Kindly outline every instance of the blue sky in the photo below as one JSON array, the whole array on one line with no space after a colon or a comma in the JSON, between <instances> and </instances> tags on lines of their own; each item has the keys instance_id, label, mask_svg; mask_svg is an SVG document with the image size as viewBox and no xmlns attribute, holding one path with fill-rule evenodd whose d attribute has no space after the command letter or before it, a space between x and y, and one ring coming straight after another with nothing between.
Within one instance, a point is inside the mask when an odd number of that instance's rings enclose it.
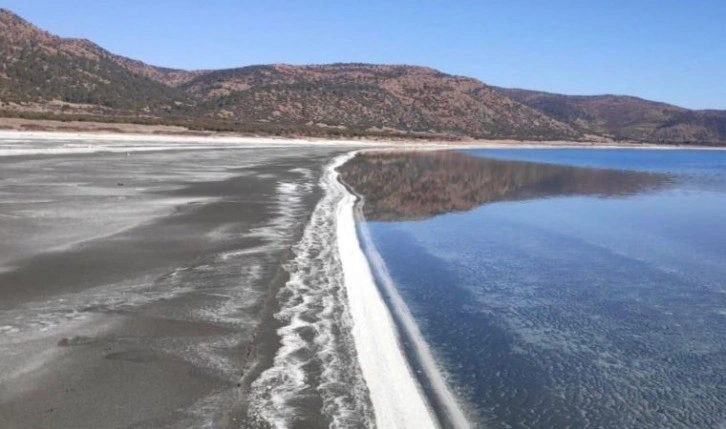
<instances>
[{"instance_id":1,"label":"blue sky","mask_svg":"<svg viewBox=\"0 0 726 429\"><path fill-rule=\"evenodd\" d=\"M339 62L395 63L426 65L450 73L475 77L489 84L575 94L627 94L677 104L685 107L726 109L726 0L549 0L470 1L466 0L340 0L336 1L230 0L0 0L0 4L59 36L85 37L116 53L158 65L190 69L223 68L266 63L305 64Z\"/></svg>"}]
</instances>

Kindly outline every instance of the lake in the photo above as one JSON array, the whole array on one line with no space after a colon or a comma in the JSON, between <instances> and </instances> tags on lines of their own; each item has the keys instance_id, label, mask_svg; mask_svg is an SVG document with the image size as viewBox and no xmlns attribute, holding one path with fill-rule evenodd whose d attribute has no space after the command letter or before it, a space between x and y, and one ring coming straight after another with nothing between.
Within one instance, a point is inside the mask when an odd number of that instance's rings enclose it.
<instances>
[{"instance_id":1,"label":"lake","mask_svg":"<svg viewBox=\"0 0 726 429\"><path fill-rule=\"evenodd\" d=\"M493 149L439 152L369 153L356 156L343 170L340 177L365 198L359 230L366 252L379 254L385 265L375 270L379 284L390 279L412 317L444 378L473 427L506 428L558 427L563 428L663 428L721 427L726 424L726 233L726 151L594 149ZM448 411L411 334L402 328L402 338L410 362L439 416L447 421ZM392 297L381 289L390 306Z\"/></svg>"}]
</instances>

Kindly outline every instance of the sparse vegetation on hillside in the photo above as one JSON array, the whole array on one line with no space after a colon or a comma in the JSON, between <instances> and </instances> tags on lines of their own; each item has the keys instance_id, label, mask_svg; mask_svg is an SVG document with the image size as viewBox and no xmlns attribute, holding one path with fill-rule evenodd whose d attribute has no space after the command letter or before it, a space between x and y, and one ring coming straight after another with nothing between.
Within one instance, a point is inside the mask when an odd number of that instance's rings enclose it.
<instances>
[{"instance_id":1,"label":"sparse vegetation on hillside","mask_svg":"<svg viewBox=\"0 0 726 429\"><path fill-rule=\"evenodd\" d=\"M425 67L352 64L335 64L314 66L295 66L281 65L257 66L211 72L201 75L181 87L206 100L203 105L209 114L232 116L244 120L254 120L285 124L317 123L366 129L393 129L408 132L431 132L483 138L544 139L577 139L582 135L573 128L505 97L475 79L449 75Z\"/></svg>"},{"instance_id":2,"label":"sparse vegetation on hillside","mask_svg":"<svg viewBox=\"0 0 726 429\"><path fill-rule=\"evenodd\" d=\"M58 38L36 28L9 12L1 11L0 17L0 99L5 103L46 103L52 101L97 106L95 114L111 110L133 112L138 114L174 111L179 105L191 103L191 98L186 93L128 70L117 63L118 58L90 42L82 40Z\"/></svg>"},{"instance_id":3,"label":"sparse vegetation on hillside","mask_svg":"<svg viewBox=\"0 0 726 429\"><path fill-rule=\"evenodd\" d=\"M113 54L87 40L61 38L41 30L9 11L0 10L0 115L28 118L183 126L193 130L225 131L258 134L313 136L458 139L469 138L539 140L579 140L595 135L628 140L675 143L726 144L726 113L717 111L697 112L629 97L573 97L529 91L497 89L471 78L450 75L425 67L396 65L340 64L305 66L263 65L216 71L185 71L152 66L139 61Z\"/></svg>"},{"instance_id":4,"label":"sparse vegetation on hillside","mask_svg":"<svg viewBox=\"0 0 726 429\"><path fill-rule=\"evenodd\" d=\"M424 67L342 64L315 66L256 66L209 72L187 72L150 66L140 62L111 54L89 41L60 38L38 29L8 11L0 12L0 56L6 60L0 74L0 101L7 112L32 112L75 117L109 118L169 124L188 123L197 128L237 131L248 130L286 134L294 130L305 135L339 136L427 136L440 138L464 138L575 139L581 137L580 133L569 126L502 96L474 79L452 76Z\"/></svg>"},{"instance_id":5,"label":"sparse vegetation on hillside","mask_svg":"<svg viewBox=\"0 0 726 429\"><path fill-rule=\"evenodd\" d=\"M503 94L526 105L539 110L558 120L569 123L585 132L607 136L619 140L627 140L660 143L675 143L722 144L726 143L726 112L718 111L694 111L671 105L628 96L603 95L599 96L572 96L525 90L499 88Z\"/></svg>"}]
</instances>

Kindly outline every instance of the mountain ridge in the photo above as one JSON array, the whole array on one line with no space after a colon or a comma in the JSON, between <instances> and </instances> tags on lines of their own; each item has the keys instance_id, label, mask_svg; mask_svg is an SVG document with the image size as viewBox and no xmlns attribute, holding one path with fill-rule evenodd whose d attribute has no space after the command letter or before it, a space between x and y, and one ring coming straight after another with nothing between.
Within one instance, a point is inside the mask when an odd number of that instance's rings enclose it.
<instances>
[{"instance_id":1,"label":"mountain ridge","mask_svg":"<svg viewBox=\"0 0 726 429\"><path fill-rule=\"evenodd\" d=\"M180 125L190 129L278 134L336 136L367 136L472 139L559 140L579 141L608 139L678 143L726 144L726 112L717 110L696 111L628 96L570 96L534 91L493 87L471 77L452 75L424 66L345 63L313 65L270 64L217 70L190 71L156 66L112 53L87 39L59 37L39 28L7 9L0 10L0 115L60 120L69 119Z\"/></svg>"},{"instance_id":2,"label":"mountain ridge","mask_svg":"<svg viewBox=\"0 0 726 429\"><path fill-rule=\"evenodd\" d=\"M51 101L56 106L76 107L86 113L101 115L114 111L121 112L141 112L150 113L154 110L169 109L177 103L190 103L189 97L182 92L141 75L131 67L133 60L115 55L86 39L58 37L33 25L4 8L0 13L0 65L0 100L6 104L13 104L29 109L47 107Z\"/></svg>"},{"instance_id":3,"label":"mountain ridge","mask_svg":"<svg viewBox=\"0 0 726 429\"><path fill-rule=\"evenodd\" d=\"M541 111L554 118L572 125L584 132L605 136L617 140L625 140L658 143L685 143L722 144L726 143L726 111L712 109L700 110L693 110L662 102L653 101L634 96L605 94L601 95L566 95L541 91L506 88L496 88L503 94L519 102Z\"/></svg>"},{"instance_id":4,"label":"mountain ridge","mask_svg":"<svg viewBox=\"0 0 726 429\"><path fill-rule=\"evenodd\" d=\"M204 73L180 87L204 99L209 110L216 106L236 117L261 121L307 123L367 129L389 129L423 133L445 132L462 136L485 137L574 138L580 134L571 127L501 95L483 83L473 78L449 75L427 67L401 65L341 64L297 66L283 64L254 66Z\"/></svg>"}]
</instances>

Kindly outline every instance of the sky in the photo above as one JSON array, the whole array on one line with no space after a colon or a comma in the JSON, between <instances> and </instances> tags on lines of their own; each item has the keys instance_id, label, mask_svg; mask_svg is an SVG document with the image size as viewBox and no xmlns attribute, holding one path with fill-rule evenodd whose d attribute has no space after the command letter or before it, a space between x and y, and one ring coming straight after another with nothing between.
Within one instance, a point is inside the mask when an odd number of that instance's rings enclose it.
<instances>
[{"instance_id":1,"label":"sky","mask_svg":"<svg viewBox=\"0 0 726 429\"><path fill-rule=\"evenodd\" d=\"M448 73L475 77L490 85L522 88L569 94L627 94L697 109L726 109L726 1L722 0L478 0L296 0L0 0L0 4L48 31L66 37L85 37L113 52L155 65L187 69L217 69L269 63L312 64L351 62L427 65Z\"/></svg>"}]
</instances>

